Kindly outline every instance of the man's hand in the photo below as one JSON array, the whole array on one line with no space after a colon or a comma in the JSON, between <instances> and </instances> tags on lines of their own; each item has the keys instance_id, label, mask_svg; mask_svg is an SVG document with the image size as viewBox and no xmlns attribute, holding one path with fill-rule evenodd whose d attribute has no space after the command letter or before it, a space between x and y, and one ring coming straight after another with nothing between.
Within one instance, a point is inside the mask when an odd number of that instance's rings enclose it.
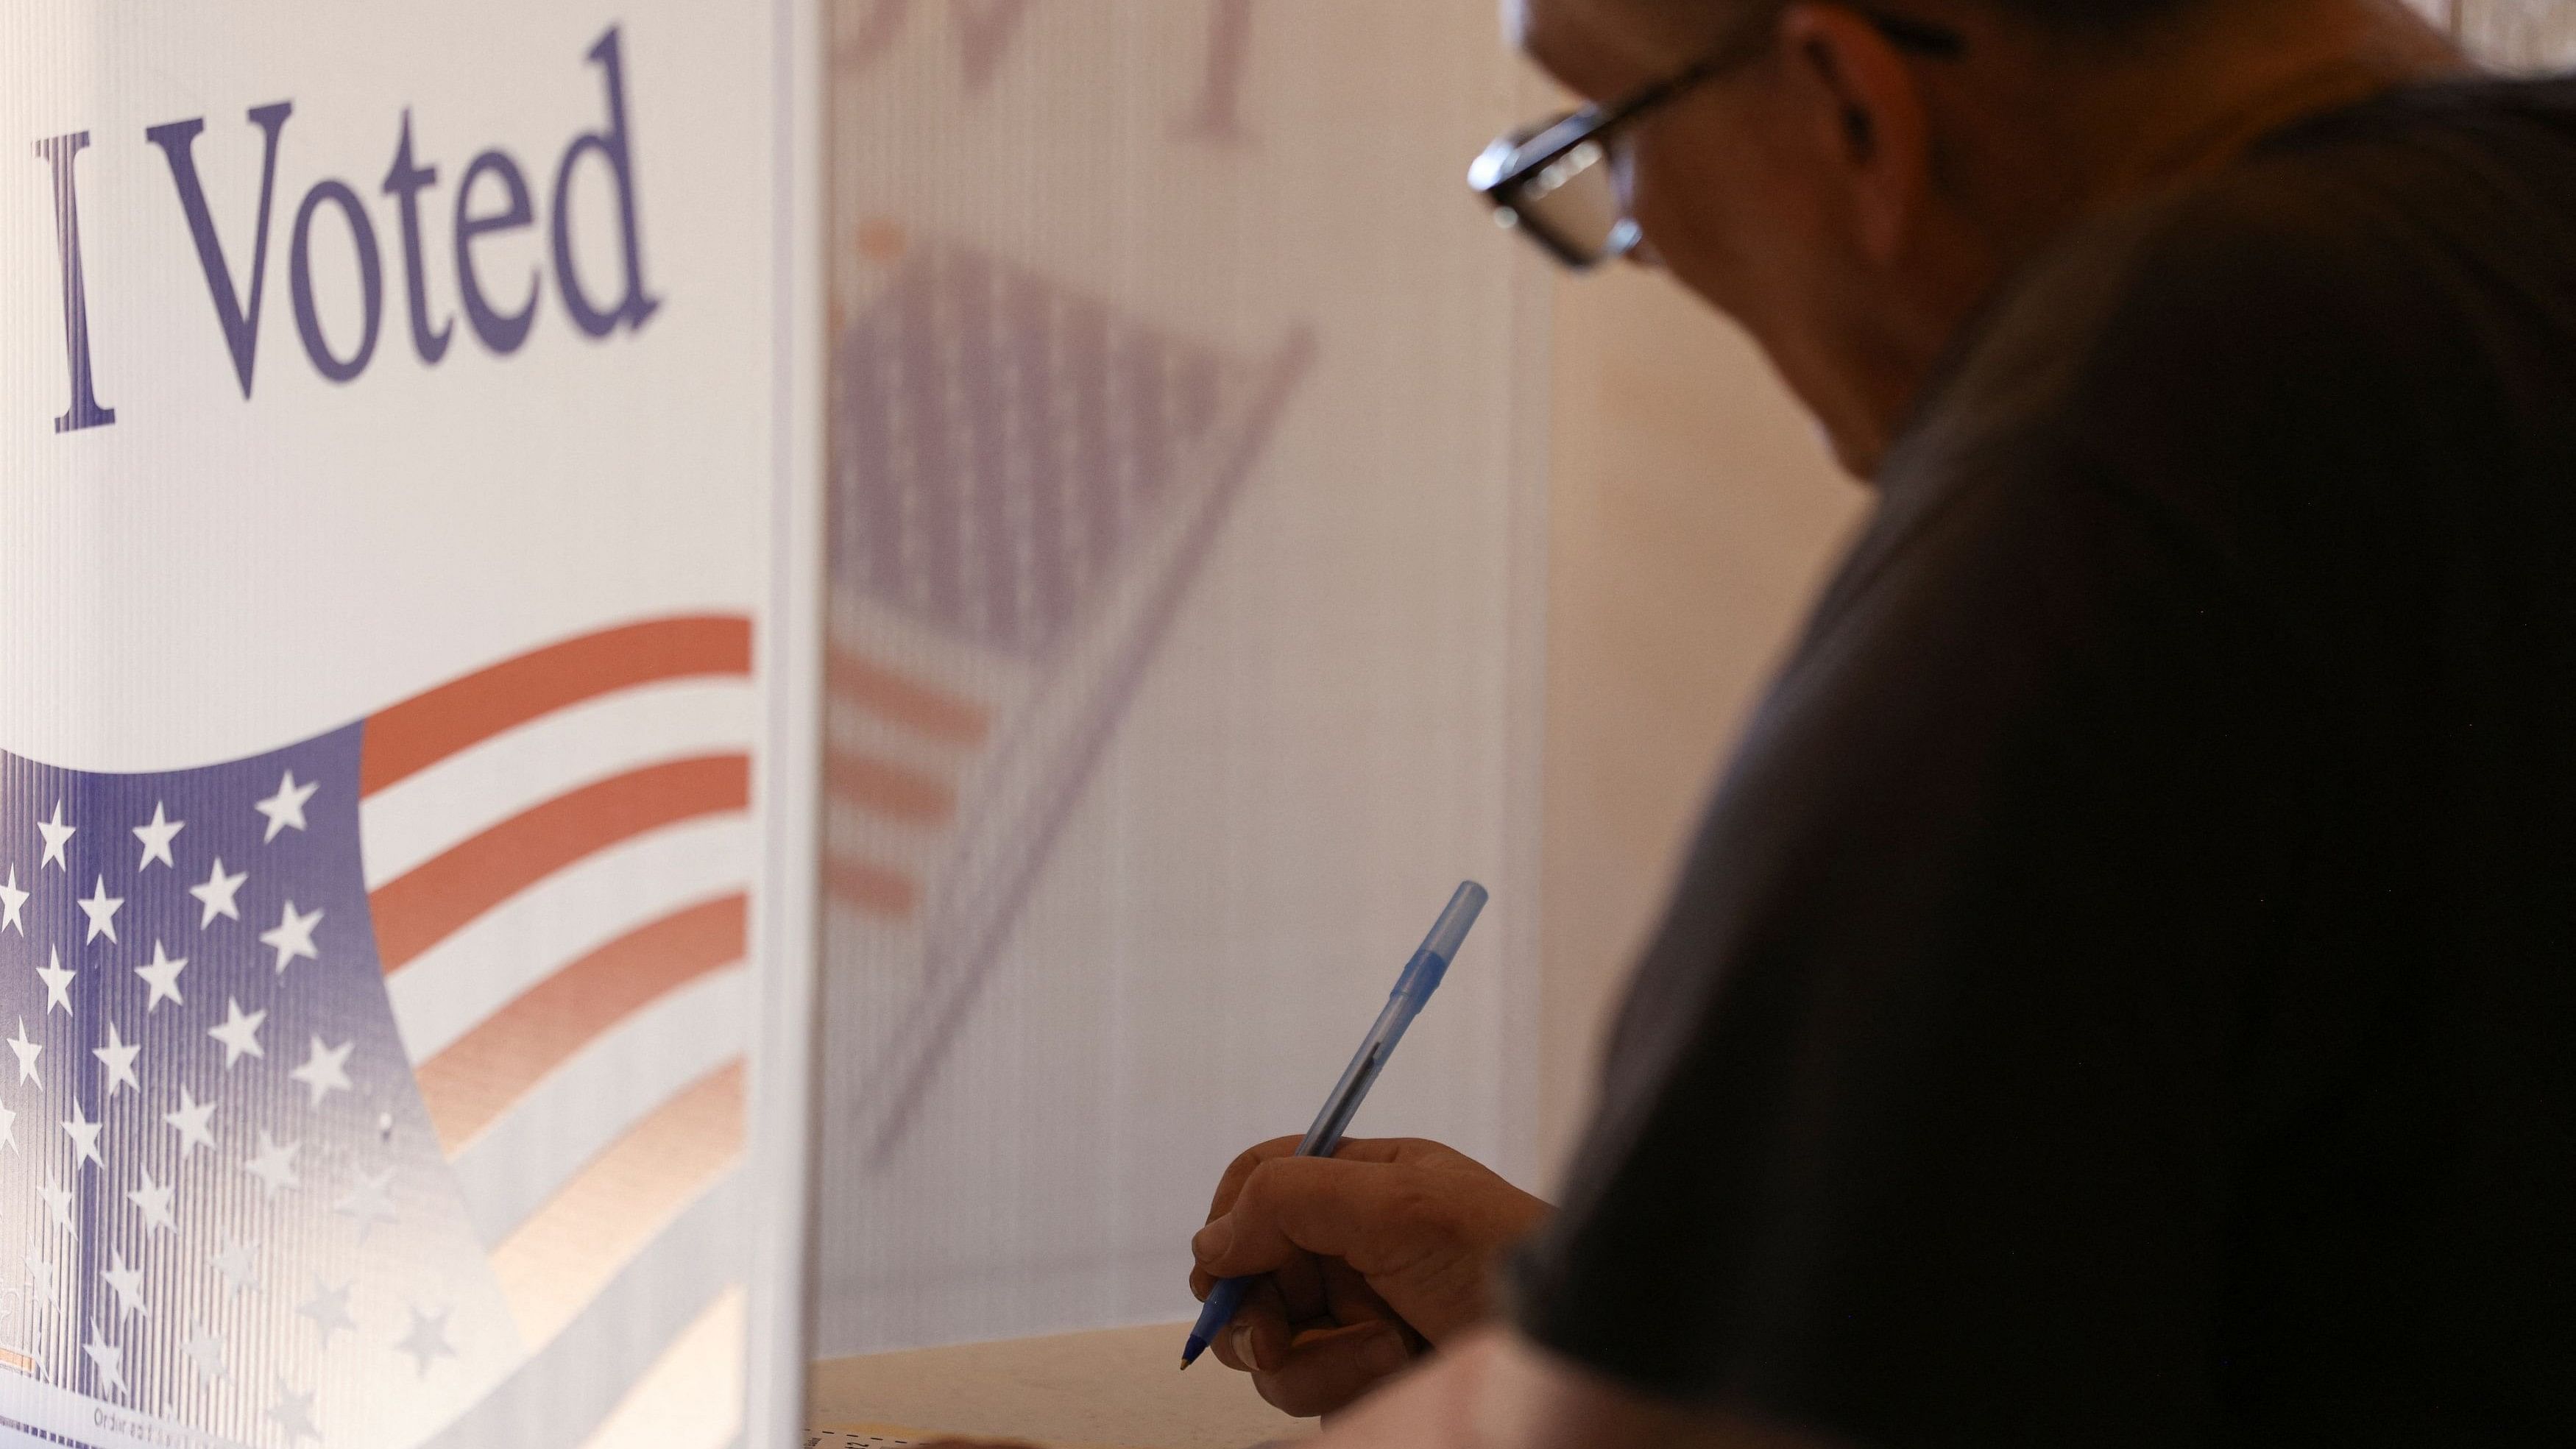
<instances>
[{"instance_id":1,"label":"man's hand","mask_svg":"<svg viewBox=\"0 0 2576 1449\"><path fill-rule=\"evenodd\" d=\"M1542 1221L1550 1207L1461 1153L1422 1139L1347 1139L1333 1158L1296 1158L1297 1137L1282 1137L1252 1147L1229 1166L1217 1187L1207 1225L1193 1239L1192 1291L1203 1300L1219 1277L1263 1274L1232 1326L1212 1345L1221 1362L1250 1373L1263 1398L1290 1415L1310 1416L1338 1409L1404 1368L1424 1350L1479 1324L1492 1314L1490 1281L1503 1253Z\"/></svg>"}]
</instances>

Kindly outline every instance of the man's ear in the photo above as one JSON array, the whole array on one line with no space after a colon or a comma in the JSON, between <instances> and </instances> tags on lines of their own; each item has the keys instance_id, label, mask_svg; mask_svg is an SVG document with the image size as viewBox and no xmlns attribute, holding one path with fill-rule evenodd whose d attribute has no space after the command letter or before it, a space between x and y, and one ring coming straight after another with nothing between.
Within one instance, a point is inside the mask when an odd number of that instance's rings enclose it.
<instances>
[{"instance_id":1,"label":"man's ear","mask_svg":"<svg viewBox=\"0 0 2576 1449\"><path fill-rule=\"evenodd\" d=\"M1860 13L1837 3L1796 3L1781 14L1779 39L1786 80L1811 106L1819 157L1847 194L1863 254L1882 265L1897 260L1919 223L1932 186L1928 108L1913 71L1893 44Z\"/></svg>"}]
</instances>

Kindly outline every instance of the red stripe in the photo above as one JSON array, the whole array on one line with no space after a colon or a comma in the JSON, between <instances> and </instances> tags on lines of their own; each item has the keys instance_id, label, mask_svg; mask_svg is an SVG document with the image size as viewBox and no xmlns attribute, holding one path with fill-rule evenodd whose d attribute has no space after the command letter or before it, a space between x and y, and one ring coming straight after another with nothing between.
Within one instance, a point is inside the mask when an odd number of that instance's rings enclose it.
<instances>
[{"instance_id":1,"label":"red stripe","mask_svg":"<svg viewBox=\"0 0 2576 1449\"><path fill-rule=\"evenodd\" d=\"M893 870L866 861L847 858L833 858L825 866L825 892L831 899L866 913L898 919L909 917L918 904L919 887L912 879Z\"/></svg>"},{"instance_id":2,"label":"red stripe","mask_svg":"<svg viewBox=\"0 0 2576 1449\"><path fill-rule=\"evenodd\" d=\"M749 676L752 666L752 632L748 617L712 615L667 618L615 627L537 649L451 681L371 715L364 730L360 776L361 795L371 795L439 761L513 727L565 707L621 689L664 680L702 676Z\"/></svg>"},{"instance_id":3,"label":"red stripe","mask_svg":"<svg viewBox=\"0 0 2576 1449\"><path fill-rule=\"evenodd\" d=\"M830 651L826 670L827 686L835 702L879 715L934 738L961 744L981 744L990 730L990 711L982 705L880 665L837 643Z\"/></svg>"},{"instance_id":4,"label":"red stripe","mask_svg":"<svg viewBox=\"0 0 2576 1449\"><path fill-rule=\"evenodd\" d=\"M826 764L826 790L836 799L909 823L932 824L946 821L955 811L955 792L946 782L926 773L861 752L835 748L828 753Z\"/></svg>"},{"instance_id":5,"label":"red stripe","mask_svg":"<svg viewBox=\"0 0 2576 1449\"><path fill-rule=\"evenodd\" d=\"M441 1146L451 1158L576 1052L656 1000L719 968L743 958L747 943L746 896L738 893L688 907L639 927L571 962L509 1003L419 1067L418 1081Z\"/></svg>"},{"instance_id":6,"label":"red stripe","mask_svg":"<svg viewBox=\"0 0 2576 1449\"><path fill-rule=\"evenodd\" d=\"M747 809L749 801L749 756L734 753L693 758L644 767L567 792L477 834L370 893L369 902L384 971L389 975L478 916L554 872L621 841L686 819Z\"/></svg>"}]
</instances>

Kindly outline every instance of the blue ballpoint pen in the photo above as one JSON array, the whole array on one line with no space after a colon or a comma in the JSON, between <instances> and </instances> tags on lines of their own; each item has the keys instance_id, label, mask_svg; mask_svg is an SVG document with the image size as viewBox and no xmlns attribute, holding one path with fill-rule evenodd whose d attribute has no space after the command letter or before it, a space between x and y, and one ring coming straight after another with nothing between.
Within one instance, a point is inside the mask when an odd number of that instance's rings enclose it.
<instances>
[{"instance_id":1,"label":"blue ballpoint pen","mask_svg":"<svg viewBox=\"0 0 2576 1449\"><path fill-rule=\"evenodd\" d=\"M1295 1151L1298 1156L1331 1156L1338 1148L1349 1123L1402 1036L1438 985L1489 895L1480 884L1463 881L1425 939L1404 968L1386 1004ZM1186 1370L1235 1316L1254 1277L1220 1279L1209 1294L1185 1344L1181 1365Z\"/></svg>"}]
</instances>

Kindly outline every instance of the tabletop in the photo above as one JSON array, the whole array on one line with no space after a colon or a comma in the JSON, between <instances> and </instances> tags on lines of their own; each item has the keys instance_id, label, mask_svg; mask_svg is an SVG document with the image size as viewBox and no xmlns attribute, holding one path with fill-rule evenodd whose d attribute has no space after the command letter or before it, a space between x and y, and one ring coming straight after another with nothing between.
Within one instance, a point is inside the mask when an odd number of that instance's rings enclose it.
<instances>
[{"instance_id":1,"label":"tabletop","mask_svg":"<svg viewBox=\"0 0 2576 1449\"><path fill-rule=\"evenodd\" d=\"M1269 1440L1310 1437L1315 1421L1290 1419L1260 1400L1247 1378L1208 1357L1184 1373L1175 1366L1188 1323L1162 1324L815 1361L808 1387L808 1422L818 1428L925 1431L1015 1438L1070 1449L1240 1449Z\"/></svg>"}]
</instances>

